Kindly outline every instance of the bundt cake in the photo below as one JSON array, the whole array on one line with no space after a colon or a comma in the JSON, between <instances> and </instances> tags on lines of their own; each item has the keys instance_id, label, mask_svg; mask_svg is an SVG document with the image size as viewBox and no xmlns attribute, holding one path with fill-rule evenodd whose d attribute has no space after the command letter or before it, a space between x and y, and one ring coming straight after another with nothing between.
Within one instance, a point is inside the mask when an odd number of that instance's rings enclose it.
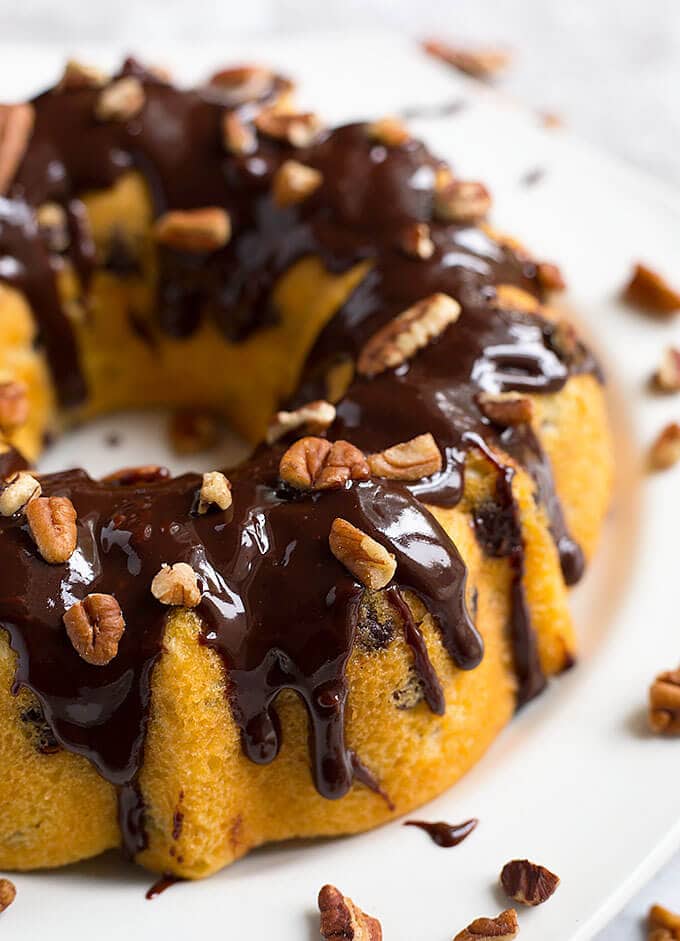
<instances>
[{"instance_id":1,"label":"bundt cake","mask_svg":"<svg viewBox=\"0 0 680 941\"><path fill-rule=\"evenodd\" d=\"M612 462L601 375L575 330L546 300L562 284L558 271L485 223L490 197L482 184L460 180L395 118L325 129L314 114L294 111L291 83L259 67L228 69L191 91L176 89L165 74L129 59L113 78L72 61L55 87L28 102L0 109L0 869L59 866L118 846L148 868L189 878L204 877L268 840L362 832L441 793L475 763L515 711L575 660L575 641L566 596L593 550L608 502ZM139 403L217 408L256 448L244 465L174 478L157 465L124 469L97 481L79 469L44 475L30 469L47 439L75 422Z\"/></svg>"}]
</instances>

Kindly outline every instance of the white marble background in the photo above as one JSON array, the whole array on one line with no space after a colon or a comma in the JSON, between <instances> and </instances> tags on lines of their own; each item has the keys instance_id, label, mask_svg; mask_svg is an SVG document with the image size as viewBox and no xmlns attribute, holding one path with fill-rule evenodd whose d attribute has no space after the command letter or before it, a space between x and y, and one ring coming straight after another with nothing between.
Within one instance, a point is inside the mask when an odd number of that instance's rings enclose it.
<instances>
[{"instance_id":1,"label":"white marble background","mask_svg":"<svg viewBox=\"0 0 680 941\"><path fill-rule=\"evenodd\" d=\"M123 50L180 38L200 55L201 42L241 33L266 34L318 29L337 30L382 26L474 44L502 44L517 55L500 86L535 109L558 113L572 130L608 151L680 187L680 0L431 0L426 4L403 0L235 0L109 0L0 0L0 64L3 50L23 43L71 52L90 44L115 43ZM598 941L637 941L644 937L642 918L651 902L658 901L680 911L680 855L627 908L600 936ZM625 833L616 833L611 839L625 841ZM630 826L644 826L644 821L630 820ZM587 843L584 839L584 867L587 863Z\"/></svg>"}]
</instances>

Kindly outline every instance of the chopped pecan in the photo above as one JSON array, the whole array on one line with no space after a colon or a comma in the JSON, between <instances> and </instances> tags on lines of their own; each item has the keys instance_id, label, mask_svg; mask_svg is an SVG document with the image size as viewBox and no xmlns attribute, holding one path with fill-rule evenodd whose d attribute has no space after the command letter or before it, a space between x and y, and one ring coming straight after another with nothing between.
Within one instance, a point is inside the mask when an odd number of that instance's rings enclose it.
<instances>
[{"instance_id":1,"label":"chopped pecan","mask_svg":"<svg viewBox=\"0 0 680 941\"><path fill-rule=\"evenodd\" d=\"M223 209L218 207L205 207L184 211L176 210L165 213L156 220L153 230L156 241L178 251L201 254L216 251L228 243L231 235L231 226L229 214Z\"/></svg>"},{"instance_id":2,"label":"chopped pecan","mask_svg":"<svg viewBox=\"0 0 680 941\"><path fill-rule=\"evenodd\" d=\"M293 487L302 490L316 490L339 489L343 487L351 480L366 480L371 475L365 456L358 448L346 441L340 440L332 443L322 438L308 436L298 440L288 448L280 460L279 473L281 480Z\"/></svg>"},{"instance_id":3,"label":"chopped pecan","mask_svg":"<svg viewBox=\"0 0 680 941\"><path fill-rule=\"evenodd\" d=\"M168 435L171 446L177 454L195 454L215 446L219 438L220 427L217 415L210 410L199 408L186 408L175 411L170 418L168 428Z\"/></svg>"},{"instance_id":4,"label":"chopped pecan","mask_svg":"<svg viewBox=\"0 0 680 941\"><path fill-rule=\"evenodd\" d=\"M556 129L564 127L564 120L558 113L547 111L541 111L538 116L543 127L547 129Z\"/></svg>"},{"instance_id":5,"label":"chopped pecan","mask_svg":"<svg viewBox=\"0 0 680 941\"><path fill-rule=\"evenodd\" d=\"M254 122L257 129L261 134L274 139L283 141L297 148L309 146L318 136L322 128L322 123L317 114L311 112L301 113L293 113L283 112L271 109L265 109L255 117Z\"/></svg>"},{"instance_id":6,"label":"chopped pecan","mask_svg":"<svg viewBox=\"0 0 680 941\"><path fill-rule=\"evenodd\" d=\"M26 423L29 413L29 402L27 386L23 382L15 380L4 381L0 378L0 432L10 432L20 427Z\"/></svg>"},{"instance_id":7,"label":"chopped pecan","mask_svg":"<svg viewBox=\"0 0 680 941\"><path fill-rule=\"evenodd\" d=\"M501 284L496 286L492 303L499 309L504 310L531 313L538 313L541 309L541 304L535 296L520 288L510 284Z\"/></svg>"},{"instance_id":8,"label":"chopped pecan","mask_svg":"<svg viewBox=\"0 0 680 941\"><path fill-rule=\"evenodd\" d=\"M377 477L397 480L414 481L439 472L442 467L442 460L441 453L431 433L425 433L405 442L393 446L375 454L369 455L367 459L371 474Z\"/></svg>"},{"instance_id":9,"label":"chopped pecan","mask_svg":"<svg viewBox=\"0 0 680 941\"><path fill-rule=\"evenodd\" d=\"M70 90L78 90L88 88L102 88L109 80L108 76L100 69L71 59L67 61L61 79L55 87L55 92Z\"/></svg>"},{"instance_id":10,"label":"chopped pecan","mask_svg":"<svg viewBox=\"0 0 680 941\"><path fill-rule=\"evenodd\" d=\"M224 69L213 74L209 80L209 85L224 93L226 100L233 106L262 98L272 89L275 78L274 74L268 69L258 66L250 65Z\"/></svg>"},{"instance_id":11,"label":"chopped pecan","mask_svg":"<svg viewBox=\"0 0 680 941\"><path fill-rule=\"evenodd\" d=\"M652 313L661 315L674 313L680 310L680 291L675 290L664 278L655 271L647 266L638 263L635 268L630 280L624 289L622 296L627 303L646 310Z\"/></svg>"},{"instance_id":12,"label":"chopped pecan","mask_svg":"<svg viewBox=\"0 0 680 941\"><path fill-rule=\"evenodd\" d=\"M223 473L216 471L203 473L197 512L202 515L207 513L209 509L215 507L223 511L229 508L232 504L231 484Z\"/></svg>"},{"instance_id":13,"label":"chopped pecan","mask_svg":"<svg viewBox=\"0 0 680 941\"><path fill-rule=\"evenodd\" d=\"M395 556L374 539L347 521L338 517L333 522L329 538L330 549L334 556L360 581L368 588L375 590L384 588L393 578L397 566Z\"/></svg>"},{"instance_id":14,"label":"chopped pecan","mask_svg":"<svg viewBox=\"0 0 680 941\"><path fill-rule=\"evenodd\" d=\"M570 322L563 320L559 320L552 324L547 337L547 342L550 348L565 362L570 363L578 351L578 338L576 330Z\"/></svg>"},{"instance_id":15,"label":"chopped pecan","mask_svg":"<svg viewBox=\"0 0 680 941\"><path fill-rule=\"evenodd\" d=\"M665 392L673 392L680 391L680 349L672 347L668 347L664 353L660 364L654 375L654 382L657 388Z\"/></svg>"},{"instance_id":16,"label":"chopped pecan","mask_svg":"<svg viewBox=\"0 0 680 941\"><path fill-rule=\"evenodd\" d=\"M32 132L34 121L34 110L32 105L28 103L9 105L0 105L0 197L6 193L23 158Z\"/></svg>"},{"instance_id":17,"label":"chopped pecan","mask_svg":"<svg viewBox=\"0 0 680 941\"><path fill-rule=\"evenodd\" d=\"M323 181L323 175L317 170L293 160L285 160L275 173L273 181L273 197L277 205L284 208L294 205L305 200L320 187Z\"/></svg>"},{"instance_id":18,"label":"chopped pecan","mask_svg":"<svg viewBox=\"0 0 680 941\"><path fill-rule=\"evenodd\" d=\"M70 241L66 213L62 206L54 202L48 202L41 205L36 211L36 216L39 228L45 240L49 250L56 253L62 253L68 248Z\"/></svg>"},{"instance_id":19,"label":"chopped pecan","mask_svg":"<svg viewBox=\"0 0 680 941\"><path fill-rule=\"evenodd\" d=\"M515 901L530 906L536 906L542 904L554 893L560 882L559 877L543 866L529 861L516 859L509 862L503 867L500 876L501 885L506 894Z\"/></svg>"},{"instance_id":20,"label":"chopped pecan","mask_svg":"<svg viewBox=\"0 0 680 941\"><path fill-rule=\"evenodd\" d=\"M155 598L164 605L190 607L195 607L201 602L201 594L198 584L196 572L186 563L180 562L172 565L164 564L152 581L151 590Z\"/></svg>"},{"instance_id":21,"label":"chopped pecan","mask_svg":"<svg viewBox=\"0 0 680 941\"><path fill-rule=\"evenodd\" d=\"M516 911L512 908L501 912L496 918L478 918L455 936L454 941L510 941L516 937L519 931Z\"/></svg>"},{"instance_id":22,"label":"chopped pecan","mask_svg":"<svg viewBox=\"0 0 680 941\"><path fill-rule=\"evenodd\" d=\"M491 195L483 183L475 181L467 181L451 180L447 185L435 191L434 198L434 212L436 217L442 221L465 224L478 222L486 216L491 206Z\"/></svg>"},{"instance_id":23,"label":"chopped pecan","mask_svg":"<svg viewBox=\"0 0 680 941\"><path fill-rule=\"evenodd\" d=\"M0 912L4 912L13 902L16 896L16 889L13 883L8 878L0 878Z\"/></svg>"},{"instance_id":24,"label":"chopped pecan","mask_svg":"<svg viewBox=\"0 0 680 941\"><path fill-rule=\"evenodd\" d=\"M566 287L566 283L558 266L553 263L545 262L539 262L536 266L536 274L538 282L543 289L548 292L554 292L563 291Z\"/></svg>"},{"instance_id":25,"label":"chopped pecan","mask_svg":"<svg viewBox=\"0 0 680 941\"><path fill-rule=\"evenodd\" d=\"M673 422L664 427L652 444L649 454L649 463L652 470L663 470L671 468L680 461L680 424Z\"/></svg>"},{"instance_id":26,"label":"chopped pecan","mask_svg":"<svg viewBox=\"0 0 680 941\"><path fill-rule=\"evenodd\" d=\"M95 115L97 119L103 122L109 121L122 122L128 121L137 116L145 105L145 92L142 83L135 76L126 76L113 82L102 90L95 106Z\"/></svg>"},{"instance_id":27,"label":"chopped pecan","mask_svg":"<svg viewBox=\"0 0 680 941\"><path fill-rule=\"evenodd\" d=\"M24 511L28 503L40 496L41 492L41 484L35 477L24 471L18 471L0 484L0 516L9 517Z\"/></svg>"},{"instance_id":28,"label":"chopped pecan","mask_svg":"<svg viewBox=\"0 0 680 941\"><path fill-rule=\"evenodd\" d=\"M379 921L363 912L350 898L346 897L336 888L330 885L326 885L319 891L318 904L320 915L320 933L325 941L382 941L382 929Z\"/></svg>"},{"instance_id":29,"label":"chopped pecan","mask_svg":"<svg viewBox=\"0 0 680 941\"><path fill-rule=\"evenodd\" d=\"M139 484L152 483L156 481L167 479L170 477L170 471L164 466L150 464L133 467L128 467L122 468L103 477L101 481L117 484L121 486L130 486Z\"/></svg>"},{"instance_id":30,"label":"chopped pecan","mask_svg":"<svg viewBox=\"0 0 680 941\"><path fill-rule=\"evenodd\" d=\"M272 444L292 432L303 429L306 434L317 435L327 429L334 422L336 415L336 409L332 404L324 400L315 400L293 411L278 411L267 429L266 442Z\"/></svg>"},{"instance_id":31,"label":"chopped pecan","mask_svg":"<svg viewBox=\"0 0 680 941\"><path fill-rule=\"evenodd\" d=\"M530 423L533 415L533 404L530 398L517 392L494 393L482 392L477 397L477 403L484 416L491 421L502 426L513 426Z\"/></svg>"},{"instance_id":32,"label":"chopped pecan","mask_svg":"<svg viewBox=\"0 0 680 941\"><path fill-rule=\"evenodd\" d=\"M68 497L53 496L51 497L38 497L29 501L25 511L31 533L39 551L44 560L52 564L61 564L69 559L75 550L77 543L76 510Z\"/></svg>"},{"instance_id":33,"label":"chopped pecan","mask_svg":"<svg viewBox=\"0 0 680 941\"><path fill-rule=\"evenodd\" d=\"M655 903L650 909L648 916L648 941L680 941L680 914L677 914Z\"/></svg>"},{"instance_id":34,"label":"chopped pecan","mask_svg":"<svg viewBox=\"0 0 680 941\"><path fill-rule=\"evenodd\" d=\"M426 223L413 223L402 231L399 238L399 246L405 254L411 257L426 260L433 256L435 249L435 245L431 237L430 228Z\"/></svg>"},{"instance_id":35,"label":"chopped pecan","mask_svg":"<svg viewBox=\"0 0 680 941\"><path fill-rule=\"evenodd\" d=\"M680 668L672 671L668 671L658 675L650 687L649 694L649 724L654 732L668 734L680 734Z\"/></svg>"},{"instance_id":36,"label":"chopped pecan","mask_svg":"<svg viewBox=\"0 0 680 941\"><path fill-rule=\"evenodd\" d=\"M367 125L366 130L369 139L374 141L387 147L397 147L402 145L411 139L411 135L408 129L399 118L392 116L386 116Z\"/></svg>"},{"instance_id":37,"label":"chopped pecan","mask_svg":"<svg viewBox=\"0 0 680 941\"><path fill-rule=\"evenodd\" d=\"M75 650L88 663L98 666L106 665L116 656L120 640L125 630L125 622L118 601L110 594L92 593L74 604L64 612L63 619L67 634Z\"/></svg>"},{"instance_id":38,"label":"chopped pecan","mask_svg":"<svg viewBox=\"0 0 680 941\"><path fill-rule=\"evenodd\" d=\"M509 66L512 57L508 51L497 48L477 49L463 48L435 39L430 39L423 42L423 48L427 53L466 74L477 79L489 79L494 77Z\"/></svg>"},{"instance_id":39,"label":"chopped pecan","mask_svg":"<svg viewBox=\"0 0 680 941\"><path fill-rule=\"evenodd\" d=\"M225 150L233 154L242 155L253 153L257 147L257 138L252 126L244 121L236 111L225 111L222 120L222 137Z\"/></svg>"},{"instance_id":40,"label":"chopped pecan","mask_svg":"<svg viewBox=\"0 0 680 941\"><path fill-rule=\"evenodd\" d=\"M437 293L423 299L389 322L372 336L365 345L360 354L357 365L358 372L363 376L372 377L386 370L400 365L412 357L458 319L461 309L457 301L448 295L441 293Z\"/></svg>"}]
</instances>

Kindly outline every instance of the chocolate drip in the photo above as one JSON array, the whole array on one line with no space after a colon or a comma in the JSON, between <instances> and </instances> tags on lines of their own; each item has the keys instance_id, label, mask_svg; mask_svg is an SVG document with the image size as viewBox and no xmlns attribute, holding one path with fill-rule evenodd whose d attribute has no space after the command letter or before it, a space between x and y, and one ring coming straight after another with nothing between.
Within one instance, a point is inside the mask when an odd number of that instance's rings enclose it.
<instances>
[{"instance_id":1,"label":"chocolate drip","mask_svg":"<svg viewBox=\"0 0 680 941\"><path fill-rule=\"evenodd\" d=\"M170 874L162 874L146 892L145 897L148 900L152 900L156 898L168 889L179 882L184 881L179 877Z\"/></svg>"},{"instance_id":2,"label":"chocolate drip","mask_svg":"<svg viewBox=\"0 0 680 941\"><path fill-rule=\"evenodd\" d=\"M404 627L406 641L413 653L415 670L421 681L425 700L433 713L443 716L446 706L443 691L435 670L430 660L424 638L412 615L411 610L396 586L392 586L387 592L387 596L390 602L401 617Z\"/></svg>"},{"instance_id":3,"label":"chocolate drip","mask_svg":"<svg viewBox=\"0 0 680 941\"><path fill-rule=\"evenodd\" d=\"M410 820L405 822L404 826L418 827L428 834L434 843L443 848L450 848L458 845L469 836L472 831L476 828L479 822L475 817L462 823L452 825L445 822L430 823L423 821Z\"/></svg>"}]
</instances>

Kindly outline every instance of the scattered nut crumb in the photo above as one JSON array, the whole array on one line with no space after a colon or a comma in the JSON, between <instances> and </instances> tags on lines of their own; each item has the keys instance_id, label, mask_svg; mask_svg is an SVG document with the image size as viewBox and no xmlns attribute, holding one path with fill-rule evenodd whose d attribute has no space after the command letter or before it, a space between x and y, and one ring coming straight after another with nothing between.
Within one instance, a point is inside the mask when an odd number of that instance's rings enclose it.
<instances>
[{"instance_id":1,"label":"scattered nut crumb","mask_svg":"<svg viewBox=\"0 0 680 941\"><path fill-rule=\"evenodd\" d=\"M228 213L220 207L204 207L186 211L174 210L160 216L154 224L153 231L156 241L175 250L199 254L213 252L226 245L231 238L231 221Z\"/></svg>"},{"instance_id":2,"label":"scattered nut crumb","mask_svg":"<svg viewBox=\"0 0 680 941\"><path fill-rule=\"evenodd\" d=\"M680 391L680 350L674 347L668 347L665 351L658 367L653 377L653 381L656 388L665 392L675 392Z\"/></svg>"},{"instance_id":3,"label":"scattered nut crumb","mask_svg":"<svg viewBox=\"0 0 680 941\"><path fill-rule=\"evenodd\" d=\"M33 106L28 103L9 105L0 105L0 196L4 195L10 187L20 163L26 151L33 127L35 114Z\"/></svg>"},{"instance_id":4,"label":"scattered nut crumb","mask_svg":"<svg viewBox=\"0 0 680 941\"><path fill-rule=\"evenodd\" d=\"M329 538L330 551L351 573L369 589L376 590L384 588L393 578L397 566L395 556L374 539L344 519L336 518L333 522Z\"/></svg>"},{"instance_id":5,"label":"scattered nut crumb","mask_svg":"<svg viewBox=\"0 0 680 941\"><path fill-rule=\"evenodd\" d=\"M25 510L30 530L39 551L45 561L52 564L60 564L66 562L75 550L77 543L76 511L69 498L58 496L38 497L29 501Z\"/></svg>"},{"instance_id":6,"label":"scattered nut crumb","mask_svg":"<svg viewBox=\"0 0 680 941\"><path fill-rule=\"evenodd\" d=\"M0 912L4 912L13 902L16 896L16 888L12 881L6 878L0 878Z\"/></svg>"},{"instance_id":7,"label":"scattered nut crumb","mask_svg":"<svg viewBox=\"0 0 680 941\"><path fill-rule=\"evenodd\" d=\"M530 423L533 416L533 404L531 399L527 396L517 392L495 393L482 392L477 397L477 403L483 415L492 422L505 427Z\"/></svg>"},{"instance_id":8,"label":"scattered nut crumb","mask_svg":"<svg viewBox=\"0 0 680 941\"><path fill-rule=\"evenodd\" d=\"M564 120L559 114L549 111L543 111L538 113L539 120L543 127L547 129L558 129L564 126Z\"/></svg>"},{"instance_id":9,"label":"scattered nut crumb","mask_svg":"<svg viewBox=\"0 0 680 941\"><path fill-rule=\"evenodd\" d=\"M649 454L649 465L652 470L663 470L671 468L680 461L680 424L674 422L668 424L659 434L652 445Z\"/></svg>"},{"instance_id":10,"label":"scattered nut crumb","mask_svg":"<svg viewBox=\"0 0 680 941\"><path fill-rule=\"evenodd\" d=\"M106 594L92 593L66 610L63 619L68 636L74 648L85 661L93 665L100 666L106 665L116 656L120 640L125 630L125 622L119 604L113 596Z\"/></svg>"},{"instance_id":11,"label":"scattered nut crumb","mask_svg":"<svg viewBox=\"0 0 680 941\"><path fill-rule=\"evenodd\" d=\"M298 440L288 448L280 460L279 473L281 480L294 488L302 490L318 490L339 489L343 487L351 480L366 480L371 475L364 453L347 441L341 440L332 443L322 438L308 436Z\"/></svg>"},{"instance_id":12,"label":"scattered nut crumb","mask_svg":"<svg viewBox=\"0 0 680 941\"><path fill-rule=\"evenodd\" d=\"M664 315L674 313L680 310L680 292L676 291L662 276L652 269L642 264L638 263L635 268L630 280L624 289L622 295L623 300L629 304L655 314Z\"/></svg>"},{"instance_id":13,"label":"scattered nut crumb","mask_svg":"<svg viewBox=\"0 0 680 941\"><path fill-rule=\"evenodd\" d=\"M487 80L494 78L501 72L507 69L511 62L512 56L508 51L497 48L465 48L435 39L428 39L423 42L422 46L425 52L464 73L474 78Z\"/></svg>"},{"instance_id":14,"label":"scattered nut crumb","mask_svg":"<svg viewBox=\"0 0 680 941\"><path fill-rule=\"evenodd\" d=\"M95 106L95 115L97 119L104 122L108 121L125 122L137 116L144 106L145 102L145 92L141 81L133 76L126 76L115 81L102 90Z\"/></svg>"},{"instance_id":15,"label":"scattered nut crumb","mask_svg":"<svg viewBox=\"0 0 680 941\"><path fill-rule=\"evenodd\" d=\"M418 436L408 441L395 445L381 452L367 456L368 463L372 476L396 480L414 481L438 473L442 467L442 460L441 453L433 437L429 432Z\"/></svg>"},{"instance_id":16,"label":"scattered nut crumb","mask_svg":"<svg viewBox=\"0 0 680 941\"><path fill-rule=\"evenodd\" d=\"M650 909L648 916L648 941L680 941L680 915L673 912L655 903Z\"/></svg>"},{"instance_id":17,"label":"scattered nut crumb","mask_svg":"<svg viewBox=\"0 0 680 941\"><path fill-rule=\"evenodd\" d=\"M668 671L658 675L650 687L649 694L649 724L653 732L667 734L680 734L680 668L673 671Z\"/></svg>"},{"instance_id":18,"label":"scattered nut crumb","mask_svg":"<svg viewBox=\"0 0 680 941\"><path fill-rule=\"evenodd\" d=\"M501 912L496 918L478 918L455 936L454 941L510 941L516 937L519 931L516 911L512 908Z\"/></svg>"},{"instance_id":19,"label":"scattered nut crumb","mask_svg":"<svg viewBox=\"0 0 680 941\"><path fill-rule=\"evenodd\" d=\"M318 898L318 905L320 913L320 933L325 941L382 941L382 929L378 920L366 914L348 897L344 897L338 889L330 885L326 885L320 890Z\"/></svg>"},{"instance_id":20,"label":"scattered nut crumb","mask_svg":"<svg viewBox=\"0 0 680 941\"><path fill-rule=\"evenodd\" d=\"M153 580L151 586L152 593L157 600L163 604L172 606L195 607L201 602L201 594L198 584L196 572L186 563L180 562L172 565L164 564Z\"/></svg>"},{"instance_id":21,"label":"scattered nut crumb","mask_svg":"<svg viewBox=\"0 0 680 941\"><path fill-rule=\"evenodd\" d=\"M0 483L0 516L9 517L24 511L30 501L40 496L41 492L41 484L35 477L24 471L19 471Z\"/></svg>"},{"instance_id":22,"label":"scattered nut crumb","mask_svg":"<svg viewBox=\"0 0 680 941\"><path fill-rule=\"evenodd\" d=\"M272 186L272 190L275 203L283 209L304 201L320 187L323 181L323 176L319 171L294 160L285 160L275 173Z\"/></svg>"},{"instance_id":23,"label":"scattered nut crumb","mask_svg":"<svg viewBox=\"0 0 680 941\"><path fill-rule=\"evenodd\" d=\"M200 515L207 513L209 509L216 508L223 511L229 508L232 504L231 484L224 474L218 471L212 471L203 474L197 511Z\"/></svg>"},{"instance_id":24,"label":"scattered nut crumb","mask_svg":"<svg viewBox=\"0 0 680 941\"><path fill-rule=\"evenodd\" d=\"M545 292L556 292L563 291L566 287L566 283L558 266L553 263L545 262L539 262L536 266L536 271L538 282Z\"/></svg>"},{"instance_id":25,"label":"scattered nut crumb","mask_svg":"<svg viewBox=\"0 0 680 941\"><path fill-rule=\"evenodd\" d=\"M267 444L272 444L290 433L303 429L308 435L317 435L329 428L335 420L336 414L336 409L331 403L324 400L315 400L293 411L280 411L276 413L267 430L266 438Z\"/></svg>"},{"instance_id":26,"label":"scattered nut crumb","mask_svg":"<svg viewBox=\"0 0 680 941\"><path fill-rule=\"evenodd\" d=\"M528 906L536 906L543 903L552 896L559 884L559 877L543 866L529 861L516 859L509 862L503 867L500 876L500 883L506 894L515 901Z\"/></svg>"},{"instance_id":27,"label":"scattered nut crumb","mask_svg":"<svg viewBox=\"0 0 680 941\"><path fill-rule=\"evenodd\" d=\"M218 418L215 413L206 409L196 408L184 408L176 411L170 416L168 427L169 442L175 453L185 455L200 453L215 446L219 438L220 426Z\"/></svg>"}]
</instances>

